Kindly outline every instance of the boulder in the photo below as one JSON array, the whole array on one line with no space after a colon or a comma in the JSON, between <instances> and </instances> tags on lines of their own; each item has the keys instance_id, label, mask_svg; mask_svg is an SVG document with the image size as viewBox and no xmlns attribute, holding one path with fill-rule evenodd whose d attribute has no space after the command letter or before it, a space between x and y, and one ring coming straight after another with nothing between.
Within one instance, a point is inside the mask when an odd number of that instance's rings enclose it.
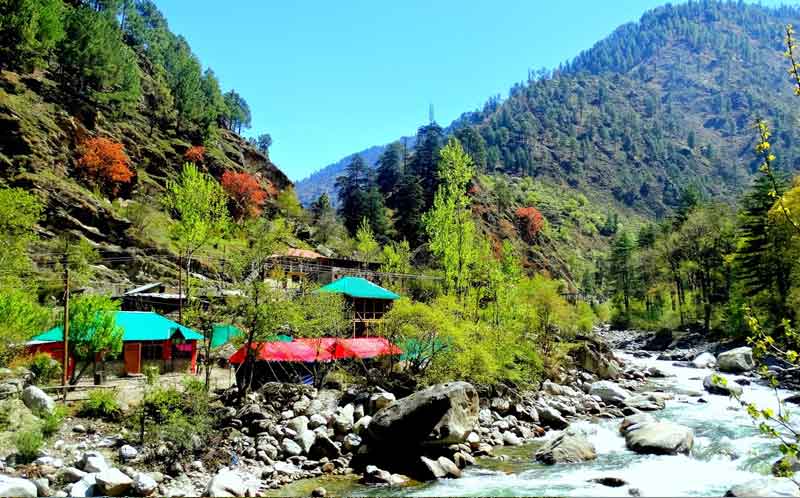
<instances>
[{"instance_id":1,"label":"boulder","mask_svg":"<svg viewBox=\"0 0 800 498\"><path fill-rule=\"evenodd\" d=\"M479 407L478 394L471 384L459 381L450 383L435 385L392 403L375 414L365 433L368 444L377 443L386 447L398 446L433 445L445 446L464 442L467 436L477 424Z\"/></svg>"},{"instance_id":2,"label":"boulder","mask_svg":"<svg viewBox=\"0 0 800 498\"><path fill-rule=\"evenodd\" d=\"M289 438L285 438L281 443L281 448L286 455L291 456L299 456L303 454L303 450L301 446L297 443Z\"/></svg>"},{"instance_id":3,"label":"boulder","mask_svg":"<svg viewBox=\"0 0 800 498\"><path fill-rule=\"evenodd\" d=\"M287 423L287 427L293 430L298 434L305 431L309 430L309 419L305 416L299 416L292 419Z\"/></svg>"},{"instance_id":4,"label":"boulder","mask_svg":"<svg viewBox=\"0 0 800 498\"><path fill-rule=\"evenodd\" d=\"M505 446L519 446L523 444L522 440L515 434L509 431L505 431L502 435L502 439Z\"/></svg>"},{"instance_id":5,"label":"boulder","mask_svg":"<svg viewBox=\"0 0 800 498\"><path fill-rule=\"evenodd\" d=\"M308 428L313 430L319 427L323 427L327 426L328 422L327 418L321 414L317 413L312 415L309 420L308 424Z\"/></svg>"},{"instance_id":6,"label":"boulder","mask_svg":"<svg viewBox=\"0 0 800 498\"><path fill-rule=\"evenodd\" d=\"M352 452L358 448L361 444L362 440L357 434L352 433L345 436L342 442L342 448L347 452Z\"/></svg>"},{"instance_id":7,"label":"boulder","mask_svg":"<svg viewBox=\"0 0 800 498\"><path fill-rule=\"evenodd\" d=\"M561 430L566 428L569 424L562 416L560 412L554 408L546 405L542 405L537 409L538 416L542 424L556 430Z\"/></svg>"},{"instance_id":8,"label":"boulder","mask_svg":"<svg viewBox=\"0 0 800 498\"><path fill-rule=\"evenodd\" d=\"M660 410L665 408L665 401L660 397L647 393L642 394L637 394L633 395L624 401L624 405L631 408L634 408L641 411L653 411Z\"/></svg>"},{"instance_id":9,"label":"boulder","mask_svg":"<svg viewBox=\"0 0 800 498\"><path fill-rule=\"evenodd\" d=\"M316 434L312 431L307 429L303 431L298 433L295 438L295 442L299 445L301 449L303 454L308 454L310 451L316 439Z\"/></svg>"},{"instance_id":10,"label":"boulder","mask_svg":"<svg viewBox=\"0 0 800 498\"><path fill-rule=\"evenodd\" d=\"M458 478L461 477L461 471L455 463L449 459L443 456L442 456L437 459L437 462L441 468L445 471L446 477Z\"/></svg>"},{"instance_id":11,"label":"boulder","mask_svg":"<svg viewBox=\"0 0 800 498\"><path fill-rule=\"evenodd\" d=\"M52 496L52 492L49 479L45 477L41 477L32 480L37 489L37 495L41 497L45 497Z\"/></svg>"},{"instance_id":12,"label":"boulder","mask_svg":"<svg viewBox=\"0 0 800 498\"><path fill-rule=\"evenodd\" d=\"M534 456L536 460L547 465L551 465L563 463L575 463L593 460L597 457L595 448L591 442L587 440L585 436L581 434L573 432L566 431L547 443L536 452Z\"/></svg>"},{"instance_id":13,"label":"boulder","mask_svg":"<svg viewBox=\"0 0 800 498\"><path fill-rule=\"evenodd\" d=\"M204 496L215 497L242 497L248 495L248 490L247 486L242 478L231 470L223 468L209 481L205 491Z\"/></svg>"},{"instance_id":14,"label":"boulder","mask_svg":"<svg viewBox=\"0 0 800 498\"><path fill-rule=\"evenodd\" d=\"M731 373L739 373L749 371L753 369L755 365L752 353L752 348L748 347L741 347L721 353L717 359L717 364L720 371Z\"/></svg>"},{"instance_id":15,"label":"boulder","mask_svg":"<svg viewBox=\"0 0 800 498\"><path fill-rule=\"evenodd\" d=\"M496 397L491 400L490 405L491 409L499 414L504 415L508 413L511 407L510 402L504 398Z\"/></svg>"},{"instance_id":16,"label":"boulder","mask_svg":"<svg viewBox=\"0 0 800 498\"><path fill-rule=\"evenodd\" d=\"M133 481L132 488L131 488L135 495L145 497L151 496L157 490L158 484L154 478L145 473L137 473Z\"/></svg>"},{"instance_id":17,"label":"boulder","mask_svg":"<svg viewBox=\"0 0 800 498\"><path fill-rule=\"evenodd\" d=\"M76 468L72 467L66 467L60 475L62 480L68 483L72 483L76 482L80 480L85 476L86 476L86 472Z\"/></svg>"},{"instance_id":18,"label":"boulder","mask_svg":"<svg viewBox=\"0 0 800 498\"><path fill-rule=\"evenodd\" d=\"M74 483L70 489L69 495L75 497L92 497L97 495L99 491L95 479L96 473L85 474L81 479Z\"/></svg>"},{"instance_id":19,"label":"boulder","mask_svg":"<svg viewBox=\"0 0 800 498\"><path fill-rule=\"evenodd\" d=\"M695 357L690 363L696 368L711 368L715 366L717 361L715 357L712 353L708 352L704 352Z\"/></svg>"},{"instance_id":20,"label":"boulder","mask_svg":"<svg viewBox=\"0 0 800 498\"><path fill-rule=\"evenodd\" d=\"M102 493L108 496L123 496L132 488L133 481L130 477L119 470L115 468L110 468L97 474L95 478L96 483Z\"/></svg>"},{"instance_id":21,"label":"boulder","mask_svg":"<svg viewBox=\"0 0 800 498\"><path fill-rule=\"evenodd\" d=\"M90 451L83 454L81 462L83 470L88 473L99 473L105 471L110 467L103 455L95 451Z\"/></svg>"},{"instance_id":22,"label":"boulder","mask_svg":"<svg viewBox=\"0 0 800 498\"><path fill-rule=\"evenodd\" d=\"M355 408L353 404L348 404L345 406L338 409L333 419L333 429L339 434L346 434L353 430L352 429L354 424L354 414Z\"/></svg>"},{"instance_id":23,"label":"boulder","mask_svg":"<svg viewBox=\"0 0 800 498\"><path fill-rule=\"evenodd\" d=\"M726 492L725 497L796 497L800 496L800 492L797 485L787 478L778 478L772 477L757 479L740 484L734 486Z\"/></svg>"},{"instance_id":24,"label":"boulder","mask_svg":"<svg viewBox=\"0 0 800 498\"><path fill-rule=\"evenodd\" d=\"M594 374L601 379L611 380L619 378L620 373L620 369L613 354L606 344L589 340L584 342L570 353L579 367L588 372Z\"/></svg>"},{"instance_id":25,"label":"boulder","mask_svg":"<svg viewBox=\"0 0 800 498\"><path fill-rule=\"evenodd\" d=\"M714 382L714 376L710 375L704 378L703 383L704 389L711 394L728 396L732 396L734 395L739 396L743 393L743 388L737 384L723 377L719 378L724 380L724 385L719 382Z\"/></svg>"},{"instance_id":26,"label":"boulder","mask_svg":"<svg viewBox=\"0 0 800 498\"><path fill-rule=\"evenodd\" d=\"M438 461L430 459L426 457L422 456L420 460L427 472L427 475L424 475L423 480L433 480L443 478L447 476L446 470L442 468Z\"/></svg>"},{"instance_id":27,"label":"boulder","mask_svg":"<svg viewBox=\"0 0 800 498\"><path fill-rule=\"evenodd\" d=\"M693 446L694 438L693 432L690 428L670 422L656 421L629 425L623 432L628 449L641 454L671 455L684 454L689 454Z\"/></svg>"},{"instance_id":28,"label":"boulder","mask_svg":"<svg viewBox=\"0 0 800 498\"><path fill-rule=\"evenodd\" d=\"M371 395L369 399L370 413L375 413L379 411L395 401L397 400L394 394L387 392L380 392Z\"/></svg>"},{"instance_id":29,"label":"boulder","mask_svg":"<svg viewBox=\"0 0 800 498\"><path fill-rule=\"evenodd\" d=\"M624 435L628 430L632 430L639 426L649 423L654 423L657 421L652 415L645 413L641 413L624 418L620 425L619 432Z\"/></svg>"},{"instance_id":30,"label":"boulder","mask_svg":"<svg viewBox=\"0 0 800 498\"><path fill-rule=\"evenodd\" d=\"M339 448L329 437L318 435L309 453L310 458L318 460L323 458L327 458L330 460L341 457L341 452Z\"/></svg>"},{"instance_id":31,"label":"boulder","mask_svg":"<svg viewBox=\"0 0 800 498\"><path fill-rule=\"evenodd\" d=\"M124 445L120 447L118 452L120 459L124 462L135 459L138 455L138 450L132 446L128 445Z\"/></svg>"},{"instance_id":32,"label":"boulder","mask_svg":"<svg viewBox=\"0 0 800 498\"><path fill-rule=\"evenodd\" d=\"M367 429L372 420L372 416L366 415L358 420L354 425L353 430L354 434L360 434Z\"/></svg>"},{"instance_id":33,"label":"boulder","mask_svg":"<svg viewBox=\"0 0 800 498\"><path fill-rule=\"evenodd\" d=\"M35 413L43 412L52 413L55 408L55 401L43 391L37 387L32 385L25 388L22 392L22 399L26 407Z\"/></svg>"},{"instance_id":34,"label":"boulder","mask_svg":"<svg viewBox=\"0 0 800 498\"><path fill-rule=\"evenodd\" d=\"M600 478L589 479L589 482L594 482L602 485L608 487L622 487L628 484L625 480L615 477L604 477Z\"/></svg>"},{"instance_id":35,"label":"boulder","mask_svg":"<svg viewBox=\"0 0 800 498\"><path fill-rule=\"evenodd\" d=\"M12 497L37 498L37 486L31 481L26 479L9 477L10 476L0 475L0 497Z\"/></svg>"},{"instance_id":36,"label":"boulder","mask_svg":"<svg viewBox=\"0 0 800 498\"><path fill-rule=\"evenodd\" d=\"M381 469L373 465L368 465L360 482L364 484L398 486L407 483L409 479L407 477L397 474L393 474L387 471Z\"/></svg>"},{"instance_id":37,"label":"boulder","mask_svg":"<svg viewBox=\"0 0 800 498\"><path fill-rule=\"evenodd\" d=\"M625 389L613 382L609 381L598 381L591 384L589 394L597 396L605 403L619 405L623 404L625 400L632 395Z\"/></svg>"}]
</instances>

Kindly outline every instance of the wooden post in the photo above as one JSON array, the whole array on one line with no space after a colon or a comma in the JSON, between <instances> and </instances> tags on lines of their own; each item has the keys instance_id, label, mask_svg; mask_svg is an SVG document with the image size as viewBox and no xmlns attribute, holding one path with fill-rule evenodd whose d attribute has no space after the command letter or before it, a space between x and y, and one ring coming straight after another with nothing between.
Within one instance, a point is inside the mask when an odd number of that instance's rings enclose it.
<instances>
[{"instance_id":1,"label":"wooden post","mask_svg":"<svg viewBox=\"0 0 800 498\"><path fill-rule=\"evenodd\" d=\"M63 402L66 403L67 397L67 392L69 364L69 305L70 291L69 272L67 248L65 246L65 251L63 263L64 269L64 281L65 285L64 296L64 310L63 333L63 371L62 375L63 397Z\"/></svg>"}]
</instances>

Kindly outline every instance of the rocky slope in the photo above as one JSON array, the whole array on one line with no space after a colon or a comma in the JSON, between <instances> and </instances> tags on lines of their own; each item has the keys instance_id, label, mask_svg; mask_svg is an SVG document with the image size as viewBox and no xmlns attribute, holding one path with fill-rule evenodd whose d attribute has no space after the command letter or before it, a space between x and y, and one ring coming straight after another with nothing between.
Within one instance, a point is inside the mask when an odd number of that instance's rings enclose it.
<instances>
[{"instance_id":1,"label":"rocky slope","mask_svg":"<svg viewBox=\"0 0 800 498\"><path fill-rule=\"evenodd\" d=\"M0 74L0 184L23 188L36 194L45 205L45 215L40 227L44 239L48 240L67 232L88 240L100 253L105 267L98 278L107 283L121 284L174 276L176 257L165 233L171 221L159 202L167 181L176 176L184 162L184 152L193 145L192 138L171 128L152 127L143 114L146 96L142 98L138 109L124 115L112 113L100 106L87 106L63 95L47 73L23 75L3 70ZM79 145L89 137L105 137L122 143L135 176L114 202L85 182L76 171ZM232 132L220 128L217 137L207 142L203 167L218 178L226 170L248 171L281 191L292 184L287 177L269 158ZM48 252L40 247L37 252Z\"/></svg>"}]
</instances>

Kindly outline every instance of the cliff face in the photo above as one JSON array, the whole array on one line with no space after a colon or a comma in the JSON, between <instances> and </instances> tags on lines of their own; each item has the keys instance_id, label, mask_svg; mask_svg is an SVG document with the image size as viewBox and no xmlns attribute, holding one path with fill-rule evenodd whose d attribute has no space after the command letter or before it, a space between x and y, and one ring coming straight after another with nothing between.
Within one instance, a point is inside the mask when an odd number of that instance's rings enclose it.
<instances>
[{"instance_id":1,"label":"cliff face","mask_svg":"<svg viewBox=\"0 0 800 498\"><path fill-rule=\"evenodd\" d=\"M124 285L128 282L174 275L175 253L165 232L172 221L162 206L161 200L167 181L177 175L185 161L184 154L193 144L193 138L170 127L152 126L143 111L146 94L139 107L122 115L110 113L101 107L84 105L62 94L57 85L44 73L24 75L3 70L0 74L0 185L23 188L36 194L44 204L45 210L40 227L44 241L67 232L88 240L105 259L120 258L119 264L104 264L110 270L103 273L104 280ZM201 167L218 178L227 170L246 171L258 177L264 186L272 185L277 192L293 186L286 175L265 155L239 136L221 128L214 137L205 141L205 158ZM133 180L122 188L112 200L82 178L76 168L81 144L90 137L104 137L123 144L134 174Z\"/></svg>"}]
</instances>

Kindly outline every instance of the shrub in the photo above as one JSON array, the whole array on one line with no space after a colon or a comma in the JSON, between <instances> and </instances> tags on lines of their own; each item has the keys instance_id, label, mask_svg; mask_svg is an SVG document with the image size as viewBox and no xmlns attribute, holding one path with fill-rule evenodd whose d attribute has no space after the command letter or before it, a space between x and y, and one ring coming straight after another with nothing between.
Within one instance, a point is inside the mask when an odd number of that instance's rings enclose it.
<instances>
[{"instance_id":1,"label":"shrub","mask_svg":"<svg viewBox=\"0 0 800 498\"><path fill-rule=\"evenodd\" d=\"M133 173L129 167L129 159L125 153L123 144L101 137L87 139L81 146L81 156L77 164L85 174L100 186L112 193L117 193L120 184L129 183L133 177Z\"/></svg>"},{"instance_id":2,"label":"shrub","mask_svg":"<svg viewBox=\"0 0 800 498\"><path fill-rule=\"evenodd\" d=\"M39 415L42 421L41 426L41 431L44 437L48 438L53 435L56 434L61 427L67 414L67 409L63 405L59 405L51 412L44 412Z\"/></svg>"},{"instance_id":3,"label":"shrub","mask_svg":"<svg viewBox=\"0 0 800 498\"><path fill-rule=\"evenodd\" d=\"M201 146L192 146L185 152L184 157L187 161L196 164L202 163L204 161L205 147Z\"/></svg>"},{"instance_id":4,"label":"shrub","mask_svg":"<svg viewBox=\"0 0 800 498\"><path fill-rule=\"evenodd\" d=\"M44 441L43 435L39 429L33 429L29 430L23 430L18 432L15 438L15 444L18 456L23 462L28 463L38 458L40 449L42 448Z\"/></svg>"},{"instance_id":5,"label":"shrub","mask_svg":"<svg viewBox=\"0 0 800 498\"><path fill-rule=\"evenodd\" d=\"M89 398L81 404L80 413L82 416L107 419L113 420L117 418L121 415L122 411L116 395L116 391L109 389L98 389L90 392Z\"/></svg>"},{"instance_id":6,"label":"shrub","mask_svg":"<svg viewBox=\"0 0 800 498\"><path fill-rule=\"evenodd\" d=\"M61 363L56 360L46 353L37 353L28 360L27 368L34 374L36 383L40 385L49 383L52 381L60 378L62 374L62 368Z\"/></svg>"},{"instance_id":7,"label":"shrub","mask_svg":"<svg viewBox=\"0 0 800 498\"><path fill-rule=\"evenodd\" d=\"M233 214L236 219L253 218L261 214L263 206L266 201L268 194L261 186L258 180L254 176L244 172L238 173L230 171L226 171L223 175L221 180L222 186L225 191L230 197L232 201Z\"/></svg>"},{"instance_id":8,"label":"shrub","mask_svg":"<svg viewBox=\"0 0 800 498\"><path fill-rule=\"evenodd\" d=\"M544 219L540 211L533 207L526 207L517 209L516 214L521 226L523 237L530 241L535 239L544 226Z\"/></svg>"},{"instance_id":9,"label":"shrub","mask_svg":"<svg viewBox=\"0 0 800 498\"><path fill-rule=\"evenodd\" d=\"M160 367L153 365L148 365L143 368L143 373L145 377L146 384L149 386L154 386L158 380L160 373Z\"/></svg>"}]
</instances>

